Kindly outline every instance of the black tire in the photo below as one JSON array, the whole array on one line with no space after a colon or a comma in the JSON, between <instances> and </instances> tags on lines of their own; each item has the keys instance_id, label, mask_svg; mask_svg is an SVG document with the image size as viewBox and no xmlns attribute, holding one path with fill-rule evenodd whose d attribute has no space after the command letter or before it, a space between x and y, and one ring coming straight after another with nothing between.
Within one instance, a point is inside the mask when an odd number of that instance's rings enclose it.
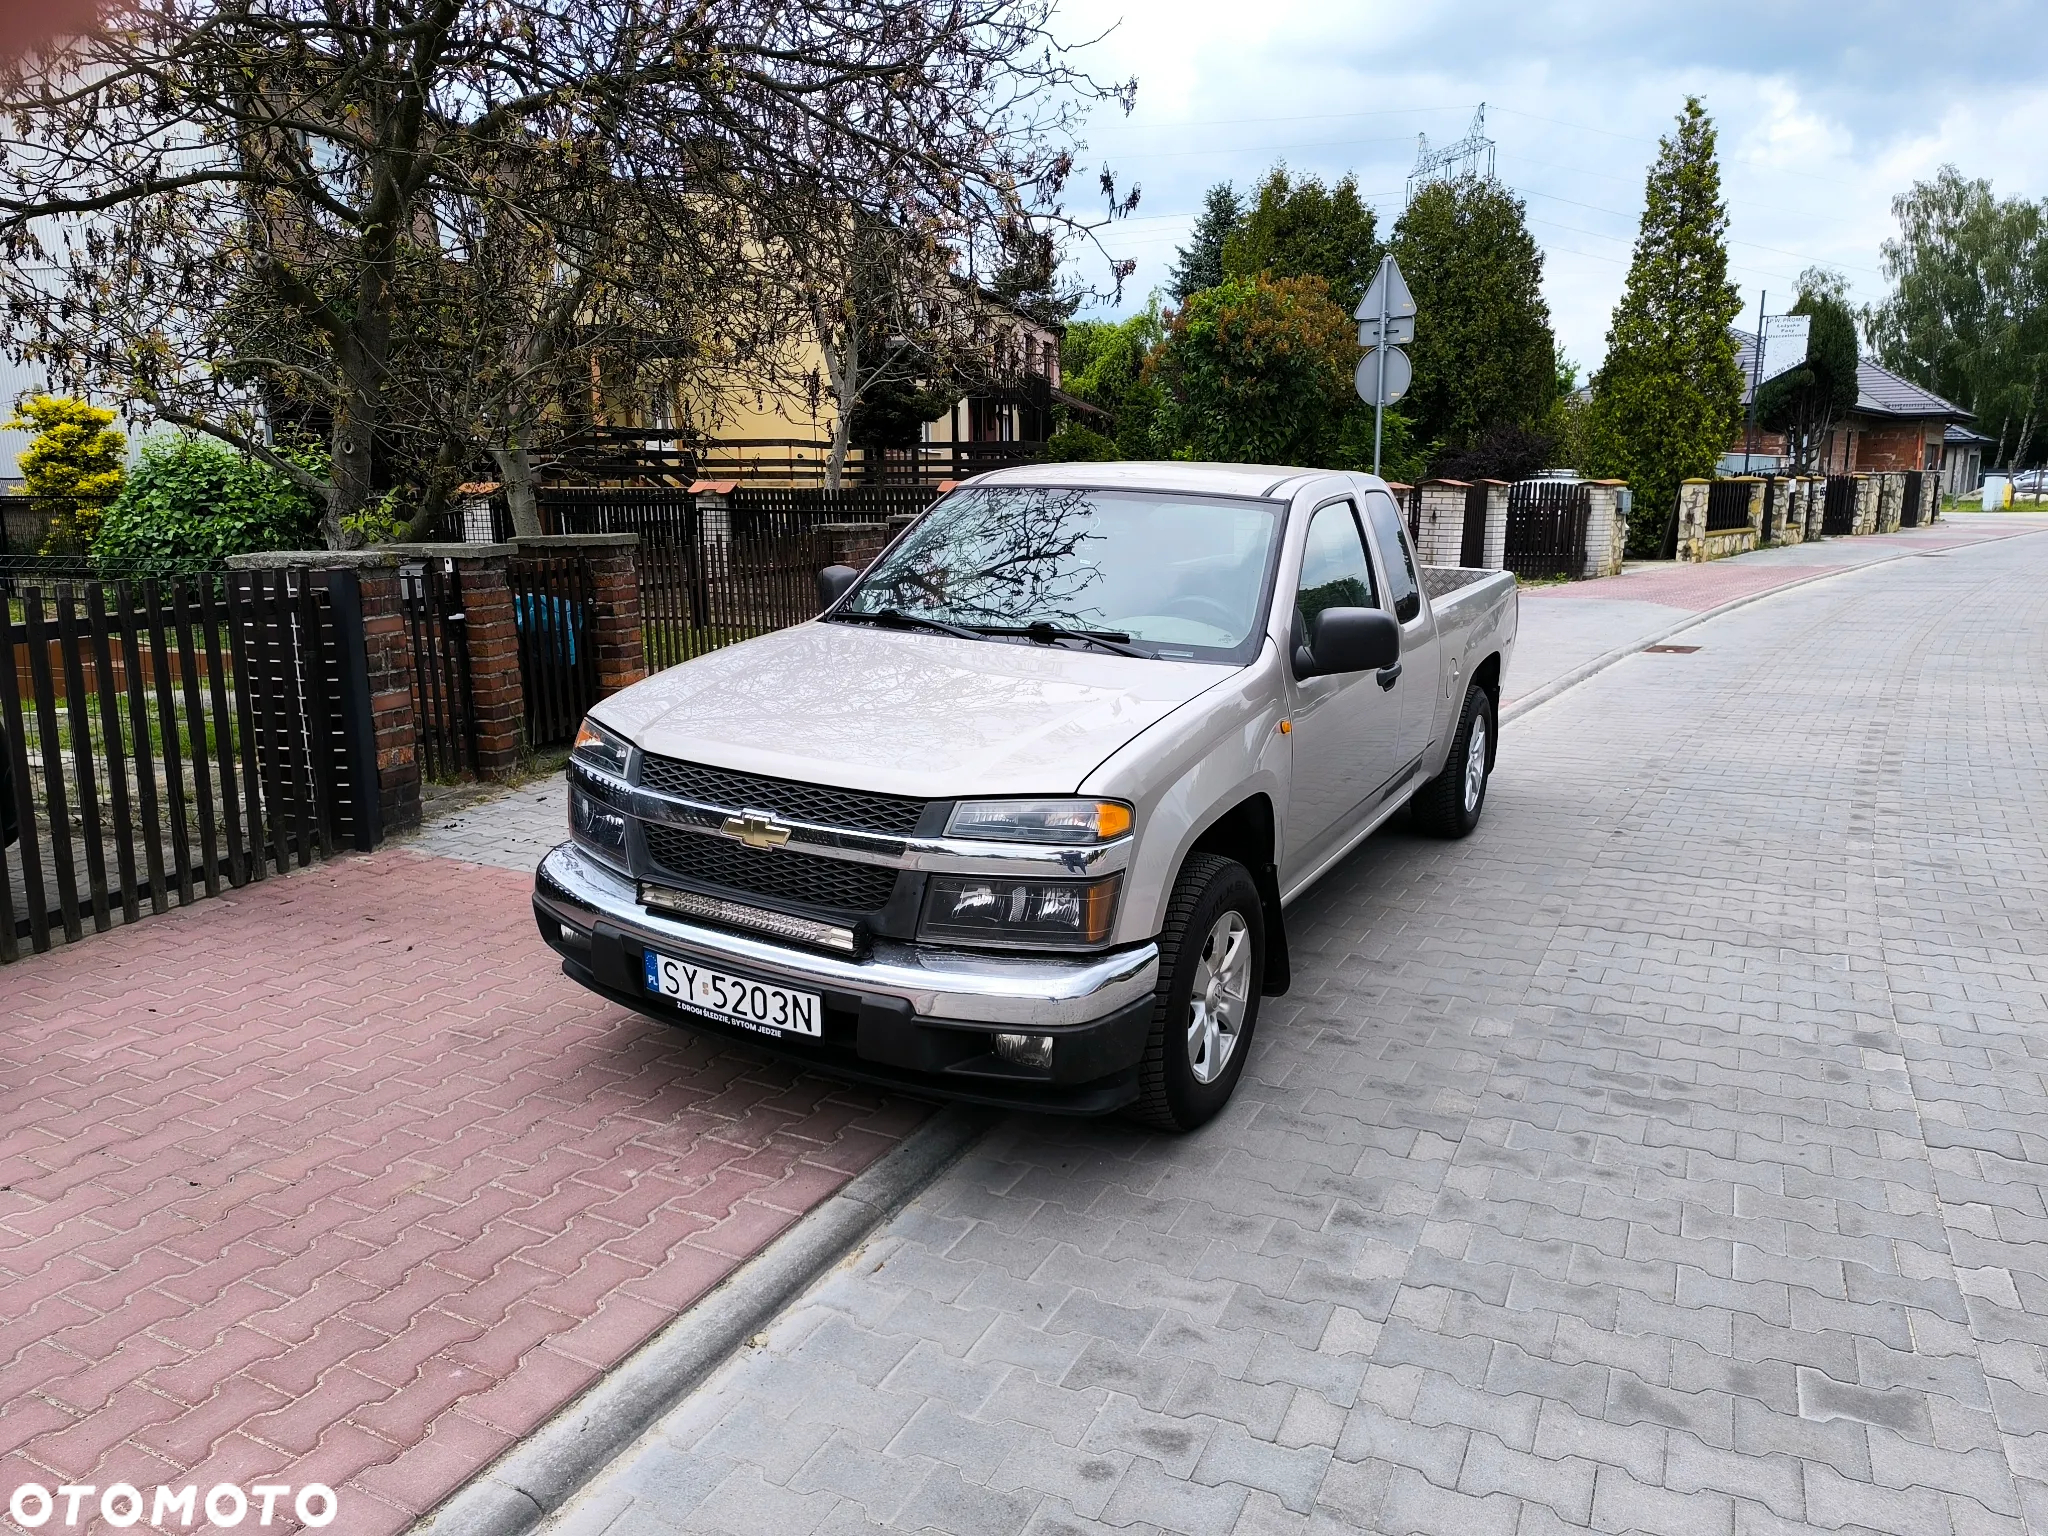
<instances>
[{"instance_id":1,"label":"black tire","mask_svg":"<svg viewBox=\"0 0 2048 1536\"><path fill-rule=\"evenodd\" d=\"M1140 1071L1140 1096L1130 1113L1138 1121L1162 1131L1187 1132L1211 1120L1227 1104L1243 1071L1255 1031L1264 972L1265 946L1262 906L1254 877L1239 862L1199 853L1189 858L1174 885L1160 942L1160 974L1152 1023ZM1249 953L1249 965L1234 965L1225 978L1242 976L1242 998L1231 989L1232 1006L1218 1016L1238 1015L1228 1048L1216 1048L1225 1031L1207 1035L1203 1052L1214 1050L1221 1069L1205 1082L1190 1037L1195 1034L1195 985L1211 941L1228 932L1233 914Z\"/></svg>"},{"instance_id":2,"label":"black tire","mask_svg":"<svg viewBox=\"0 0 2048 1536\"><path fill-rule=\"evenodd\" d=\"M1459 722L1443 770L1419 790L1410 802L1415 825L1429 834L1450 839L1464 838L1478 825L1484 805L1492 757L1497 739L1496 717L1490 694L1475 684L1467 689ZM1480 733L1476 794L1468 794L1468 767L1472 762L1474 732Z\"/></svg>"}]
</instances>

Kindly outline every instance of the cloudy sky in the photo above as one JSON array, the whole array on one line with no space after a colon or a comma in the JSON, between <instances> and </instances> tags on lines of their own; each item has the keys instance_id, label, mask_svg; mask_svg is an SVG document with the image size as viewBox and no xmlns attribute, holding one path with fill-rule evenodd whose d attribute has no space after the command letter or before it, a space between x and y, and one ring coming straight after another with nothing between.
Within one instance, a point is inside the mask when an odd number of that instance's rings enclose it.
<instances>
[{"instance_id":1,"label":"cloudy sky","mask_svg":"<svg viewBox=\"0 0 2048 1536\"><path fill-rule=\"evenodd\" d=\"M1109 31L1085 56L1100 77L1138 76L1135 113L1098 112L1087 131L1089 166L1105 161L1144 190L1137 216L1104 236L1113 253L1139 263L1123 305L1091 313L1126 312L1161 284L1209 183L1249 184L1277 159L1329 179L1353 170L1387 232L1400 211L1420 132L1438 146L1463 137L1482 100L1501 178L1525 199L1532 233L1546 252L1545 288L1559 338L1583 371L1598 363L1642 208L1644 174L1686 93L1701 93L1719 128L1734 274L1752 316L1762 288L1777 313L1803 267L1823 263L1845 274L1858 301L1883 295L1879 243L1895 229L1890 198L1949 161L2003 195L2048 196L2048 0L1964 0L1949 5L1773 3L1592 5L1585 0L1458 0L1451 4L1350 0L1063 0L1061 32L1072 39ZM1099 259L1077 273L1099 281Z\"/></svg>"}]
</instances>

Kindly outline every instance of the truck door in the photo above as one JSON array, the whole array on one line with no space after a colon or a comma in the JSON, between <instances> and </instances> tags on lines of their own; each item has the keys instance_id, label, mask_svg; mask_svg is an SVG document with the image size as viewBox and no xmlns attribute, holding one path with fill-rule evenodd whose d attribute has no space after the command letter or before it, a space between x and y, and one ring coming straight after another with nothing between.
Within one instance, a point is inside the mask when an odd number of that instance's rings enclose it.
<instances>
[{"instance_id":1,"label":"truck door","mask_svg":"<svg viewBox=\"0 0 2048 1536\"><path fill-rule=\"evenodd\" d=\"M1403 652L1401 667L1388 692L1400 701L1402 747L1399 762L1388 772L1405 771L1421 761L1427 751L1436 717L1440 658L1434 622L1420 591L1418 568L1400 512L1391 497L1383 491L1368 491L1363 501L1371 535L1381 557L1380 568L1385 578L1385 605L1402 624Z\"/></svg>"},{"instance_id":2,"label":"truck door","mask_svg":"<svg viewBox=\"0 0 2048 1536\"><path fill-rule=\"evenodd\" d=\"M1401 702L1397 693L1383 689L1373 671L1292 679L1293 699L1290 706L1291 778L1286 820L1286 879L1296 876L1377 803L1379 792L1399 767L1402 749ZM1305 645L1315 617L1327 607L1382 607L1352 500L1342 497L1315 510L1307 530L1295 603L1294 642Z\"/></svg>"}]
</instances>

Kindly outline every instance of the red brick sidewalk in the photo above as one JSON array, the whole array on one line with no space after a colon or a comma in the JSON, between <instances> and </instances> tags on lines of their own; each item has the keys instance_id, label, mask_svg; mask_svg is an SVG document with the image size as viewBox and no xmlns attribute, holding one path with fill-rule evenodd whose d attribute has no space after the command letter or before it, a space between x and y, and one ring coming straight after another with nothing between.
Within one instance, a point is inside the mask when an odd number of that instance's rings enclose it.
<instances>
[{"instance_id":1,"label":"red brick sidewalk","mask_svg":"<svg viewBox=\"0 0 2048 1536\"><path fill-rule=\"evenodd\" d=\"M345 1536L397 1532L549 1416L724 1275L921 1122L927 1106L812 1078L605 1005L565 980L532 928L526 875L389 851L276 880L0 969L0 1490L28 1481L106 1484L324 1482L339 1490Z\"/></svg>"}]
</instances>

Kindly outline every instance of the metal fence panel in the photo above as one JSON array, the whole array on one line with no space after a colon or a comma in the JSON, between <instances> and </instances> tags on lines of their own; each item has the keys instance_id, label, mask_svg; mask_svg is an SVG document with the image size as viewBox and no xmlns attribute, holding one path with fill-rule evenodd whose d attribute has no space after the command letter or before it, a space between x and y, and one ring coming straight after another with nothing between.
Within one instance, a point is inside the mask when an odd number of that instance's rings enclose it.
<instances>
[{"instance_id":1,"label":"metal fence panel","mask_svg":"<svg viewBox=\"0 0 2048 1536\"><path fill-rule=\"evenodd\" d=\"M1585 566L1585 543L1591 505L1590 488L1584 484L1559 481L1523 481L1510 488L1507 521L1505 567L1524 578L1579 577Z\"/></svg>"},{"instance_id":2,"label":"metal fence panel","mask_svg":"<svg viewBox=\"0 0 2048 1536\"><path fill-rule=\"evenodd\" d=\"M1855 532L1856 502L1856 481L1854 475L1829 475L1826 480L1821 531L1824 535L1849 535Z\"/></svg>"},{"instance_id":3,"label":"metal fence panel","mask_svg":"<svg viewBox=\"0 0 2048 1536\"><path fill-rule=\"evenodd\" d=\"M557 745L571 741L583 716L597 699L596 636L596 586L588 562L577 555L513 558L507 568L517 626L527 740L532 746Z\"/></svg>"},{"instance_id":4,"label":"metal fence panel","mask_svg":"<svg viewBox=\"0 0 2048 1536\"><path fill-rule=\"evenodd\" d=\"M170 582L29 583L0 612L0 802L0 960L124 924L326 854L343 839L360 841L374 804L361 756L346 745L367 715L367 693L355 698L336 616L353 600L352 574L266 571Z\"/></svg>"},{"instance_id":5,"label":"metal fence panel","mask_svg":"<svg viewBox=\"0 0 2048 1536\"><path fill-rule=\"evenodd\" d=\"M1739 531L1748 527L1751 496L1751 483L1745 480L1713 481L1708 488L1708 502L1705 528L1709 532Z\"/></svg>"}]
</instances>

